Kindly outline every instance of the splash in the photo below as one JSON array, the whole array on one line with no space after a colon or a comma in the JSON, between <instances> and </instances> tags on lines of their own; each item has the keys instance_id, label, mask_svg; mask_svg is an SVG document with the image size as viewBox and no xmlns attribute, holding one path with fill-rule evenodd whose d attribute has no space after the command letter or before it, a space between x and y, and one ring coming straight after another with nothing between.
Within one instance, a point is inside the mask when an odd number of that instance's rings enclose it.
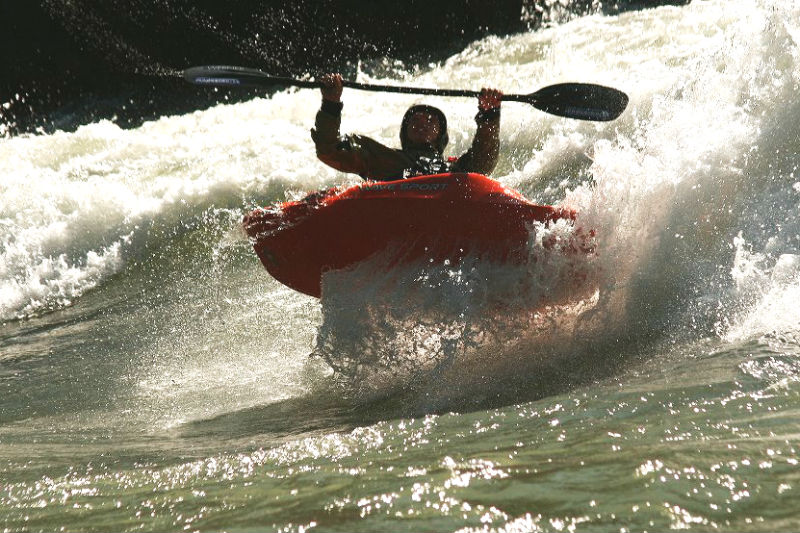
<instances>
[{"instance_id":1,"label":"splash","mask_svg":"<svg viewBox=\"0 0 800 533\"><path fill-rule=\"evenodd\" d=\"M517 366L520 347L567 343L575 332L576 321L596 304L597 273L589 237L565 219L551 224L536 223L530 229L528 261L523 265L499 264L468 257L455 264L403 263L396 258L403 250L391 249L347 270L328 272L323 278L322 321L314 353L332 367L346 394L370 400L410 389L431 391L432 387L445 389L435 394L453 395L471 378L488 376L495 380Z\"/></svg>"},{"instance_id":2,"label":"splash","mask_svg":"<svg viewBox=\"0 0 800 533\"><path fill-rule=\"evenodd\" d=\"M753 251L751 246L740 234L734 239L735 259L731 274L735 282L731 298L735 312L718 323L720 335L729 342L745 340L753 336L774 334L794 337L800 340L800 326L797 303L800 296L800 254L772 254Z\"/></svg>"}]
</instances>

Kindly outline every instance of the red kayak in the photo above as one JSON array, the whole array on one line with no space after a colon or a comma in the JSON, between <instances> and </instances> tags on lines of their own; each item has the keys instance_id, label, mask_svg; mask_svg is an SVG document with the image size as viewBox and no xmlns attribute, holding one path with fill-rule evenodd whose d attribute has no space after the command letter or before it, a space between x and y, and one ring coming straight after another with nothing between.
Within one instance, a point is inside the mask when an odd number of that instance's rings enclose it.
<instances>
[{"instance_id":1,"label":"red kayak","mask_svg":"<svg viewBox=\"0 0 800 533\"><path fill-rule=\"evenodd\" d=\"M447 173L386 182L367 182L344 190L336 188L312 194L302 200L283 203L270 208L258 209L244 217L244 228L253 241L254 249L267 271L280 282L305 294L320 298L322 274L327 271L347 268L381 252L395 249L394 262L430 261L441 264L448 259L452 264L467 255L503 262L526 262L531 225L535 222L547 223L561 219L575 220L574 211L531 203L518 193L483 175L471 173Z\"/></svg>"}]
</instances>

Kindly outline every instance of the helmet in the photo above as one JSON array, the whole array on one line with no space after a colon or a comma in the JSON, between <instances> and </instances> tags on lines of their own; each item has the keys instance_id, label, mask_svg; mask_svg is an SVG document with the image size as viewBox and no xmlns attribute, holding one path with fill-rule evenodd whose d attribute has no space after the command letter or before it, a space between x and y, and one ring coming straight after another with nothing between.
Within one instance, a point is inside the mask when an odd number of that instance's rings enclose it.
<instances>
[{"instance_id":1,"label":"helmet","mask_svg":"<svg viewBox=\"0 0 800 533\"><path fill-rule=\"evenodd\" d=\"M414 114L421 112L429 114L437 118L441 127L441 132L439 137L435 144L434 148L441 154L449 141L447 130L447 122L446 117L442 111L435 107L427 105L414 105L409 108L403 116L400 132L401 145L403 149L410 147L411 143L407 135L407 130L411 119Z\"/></svg>"}]
</instances>

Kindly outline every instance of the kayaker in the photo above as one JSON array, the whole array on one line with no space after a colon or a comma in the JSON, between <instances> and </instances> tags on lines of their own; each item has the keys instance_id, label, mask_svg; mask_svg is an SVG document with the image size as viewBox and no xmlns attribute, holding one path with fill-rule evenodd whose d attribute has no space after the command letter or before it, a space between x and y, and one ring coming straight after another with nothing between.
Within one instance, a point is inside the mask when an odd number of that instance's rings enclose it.
<instances>
[{"instance_id":1,"label":"kayaker","mask_svg":"<svg viewBox=\"0 0 800 533\"><path fill-rule=\"evenodd\" d=\"M366 179L381 181L394 180L406 177L445 172L474 172L487 175L496 167L499 151L500 108L503 93L495 89L482 89L478 98L477 130L470 149L458 158L445 158L443 153L448 141L446 117L442 111L432 106L416 105L409 108L403 118L400 131L401 149L393 149L363 135L340 135L343 82L340 74L326 74L321 77L322 105L316 116L315 127L311 132L318 158L328 165L343 172L355 173Z\"/></svg>"}]
</instances>

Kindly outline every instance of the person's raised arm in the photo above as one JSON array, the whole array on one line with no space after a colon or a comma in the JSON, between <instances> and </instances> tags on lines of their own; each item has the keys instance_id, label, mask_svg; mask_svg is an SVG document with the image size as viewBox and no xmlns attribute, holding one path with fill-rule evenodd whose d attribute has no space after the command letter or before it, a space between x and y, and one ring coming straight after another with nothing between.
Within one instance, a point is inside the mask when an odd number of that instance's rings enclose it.
<instances>
[{"instance_id":1,"label":"person's raised arm","mask_svg":"<svg viewBox=\"0 0 800 533\"><path fill-rule=\"evenodd\" d=\"M316 115L315 126L310 132L315 145L318 158L327 165L343 172L362 174L366 171L366 163L358 147L354 146L350 137L344 137L340 135L341 113L343 106L341 99L343 88L342 76L336 72L320 76L322 99L322 104Z\"/></svg>"},{"instance_id":2,"label":"person's raised arm","mask_svg":"<svg viewBox=\"0 0 800 533\"><path fill-rule=\"evenodd\" d=\"M453 168L454 171L469 172L475 172L488 175L495 167L499 156L499 145L500 111L503 93L496 89L483 88L478 98L479 113L475 117L477 128L471 148L457 160Z\"/></svg>"},{"instance_id":3,"label":"person's raised arm","mask_svg":"<svg viewBox=\"0 0 800 533\"><path fill-rule=\"evenodd\" d=\"M317 151L329 152L339 143L341 115L342 107L341 98L343 87L341 74L331 74L320 76L322 99L322 103L315 120L315 127L312 131L312 137L317 147Z\"/></svg>"}]
</instances>

